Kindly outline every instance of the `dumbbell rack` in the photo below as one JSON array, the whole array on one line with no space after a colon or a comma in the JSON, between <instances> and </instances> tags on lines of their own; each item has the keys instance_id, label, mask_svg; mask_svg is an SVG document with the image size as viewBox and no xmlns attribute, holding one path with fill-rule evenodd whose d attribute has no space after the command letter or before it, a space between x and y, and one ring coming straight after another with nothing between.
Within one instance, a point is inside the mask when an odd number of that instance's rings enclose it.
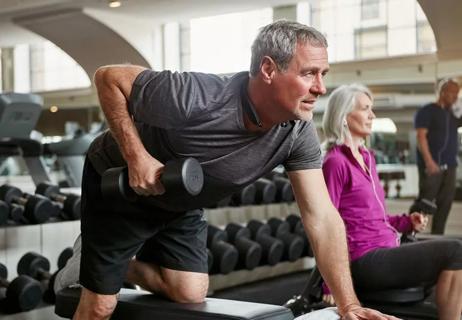
<instances>
[{"instance_id":1,"label":"dumbbell rack","mask_svg":"<svg viewBox=\"0 0 462 320\"><path fill-rule=\"evenodd\" d=\"M63 248L72 246L74 241L80 233L80 221L63 221L39 224L35 225L12 225L0 226L0 262L6 265L9 271L9 280L17 276L16 266L19 260L24 253L31 251L37 252L49 258L51 265L56 265L58 257ZM35 189L34 185L30 182L26 184L13 184L19 187L25 192L34 193ZM80 193L80 190L73 188L71 192Z\"/></svg>"},{"instance_id":2,"label":"dumbbell rack","mask_svg":"<svg viewBox=\"0 0 462 320\"><path fill-rule=\"evenodd\" d=\"M219 290L272 277L274 277L309 269L315 265L314 258L305 257L293 262L284 261L272 266L260 266L252 270L240 270L234 271L226 275L218 274L210 276L209 294ZM291 213L300 213L296 203L280 203L276 204L257 205L237 207L225 207L213 209L207 209L205 212L209 224L222 227L231 222L241 224L245 224L252 219L256 219L261 221L265 221L272 217L282 218L283 219Z\"/></svg>"}]
</instances>

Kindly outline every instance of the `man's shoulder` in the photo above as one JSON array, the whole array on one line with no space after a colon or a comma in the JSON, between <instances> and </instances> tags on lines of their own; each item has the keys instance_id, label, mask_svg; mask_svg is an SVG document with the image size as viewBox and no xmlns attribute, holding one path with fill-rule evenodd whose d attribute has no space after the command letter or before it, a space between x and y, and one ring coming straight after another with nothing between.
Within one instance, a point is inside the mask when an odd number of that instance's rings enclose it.
<instances>
[{"instance_id":1,"label":"man's shoulder","mask_svg":"<svg viewBox=\"0 0 462 320\"><path fill-rule=\"evenodd\" d=\"M422 106L417 112L419 113L428 112L426 113L432 112L438 110L438 106L437 104L432 102L433 103L428 103Z\"/></svg>"}]
</instances>

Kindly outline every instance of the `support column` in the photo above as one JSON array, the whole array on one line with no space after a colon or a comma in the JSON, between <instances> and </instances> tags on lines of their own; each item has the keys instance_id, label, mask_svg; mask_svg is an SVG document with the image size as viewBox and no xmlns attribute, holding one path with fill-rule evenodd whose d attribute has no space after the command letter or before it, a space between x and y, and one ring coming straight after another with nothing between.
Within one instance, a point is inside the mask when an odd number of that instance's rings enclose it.
<instances>
[{"instance_id":1,"label":"support column","mask_svg":"<svg viewBox=\"0 0 462 320\"><path fill-rule=\"evenodd\" d=\"M2 48L1 53L1 57L0 61L1 65L2 88L2 92L14 91L14 48Z\"/></svg>"},{"instance_id":2,"label":"support column","mask_svg":"<svg viewBox=\"0 0 462 320\"><path fill-rule=\"evenodd\" d=\"M296 4L294 5L281 6L273 7L273 20L276 21L282 19L283 19L291 21L297 21L297 6Z\"/></svg>"},{"instance_id":3,"label":"support column","mask_svg":"<svg viewBox=\"0 0 462 320\"><path fill-rule=\"evenodd\" d=\"M191 40L190 23L189 21L185 21L180 23L180 70L183 71L190 71L191 67Z\"/></svg>"}]
</instances>

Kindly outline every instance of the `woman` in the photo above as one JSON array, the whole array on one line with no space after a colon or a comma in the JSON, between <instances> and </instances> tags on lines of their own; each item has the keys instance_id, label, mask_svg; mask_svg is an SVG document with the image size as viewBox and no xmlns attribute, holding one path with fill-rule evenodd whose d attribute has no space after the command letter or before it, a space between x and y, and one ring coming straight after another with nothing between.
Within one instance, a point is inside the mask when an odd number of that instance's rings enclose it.
<instances>
[{"instance_id":1,"label":"woman","mask_svg":"<svg viewBox=\"0 0 462 320\"><path fill-rule=\"evenodd\" d=\"M332 92L323 118L323 128L327 141L325 145L326 153L323 166L323 171L332 202L339 212L345 224L351 264L351 270L355 288L365 290L377 290L389 288L401 288L427 284L436 284L436 302L440 319L449 320L460 319L462 307L462 242L446 239L416 242L400 246L400 238L398 232L422 231L427 223L427 219L419 213L400 216L391 216L387 214L384 193L377 174L374 156L364 145L364 141L372 132L372 122L375 117L372 107L372 94L366 87L356 84L341 86ZM327 291L324 300L333 302L332 296Z\"/></svg>"}]
</instances>

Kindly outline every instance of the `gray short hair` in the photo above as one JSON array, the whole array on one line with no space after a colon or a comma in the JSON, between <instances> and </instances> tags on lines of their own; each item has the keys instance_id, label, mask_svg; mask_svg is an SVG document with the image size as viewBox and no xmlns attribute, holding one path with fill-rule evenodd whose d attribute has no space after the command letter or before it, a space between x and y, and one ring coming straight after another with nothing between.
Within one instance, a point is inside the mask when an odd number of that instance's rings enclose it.
<instances>
[{"instance_id":1,"label":"gray short hair","mask_svg":"<svg viewBox=\"0 0 462 320\"><path fill-rule=\"evenodd\" d=\"M337 88L330 94L325 111L324 112L322 122L323 129L327 142L326 148L329 149L332 145L345 143L346 139L350 134L346 121L347 115L352 112L357 102L357 97L361 94L366 94L372 101L373 99L371 91L364 85L353 83L355 84L343 85Z\"/></svg>"},{"instance_id":2,"label":"gray short hair","mask_svg":"<svg viewBox=\"0 0 462 320\"><path fill-rule=\"evenodd\" d=\"M250 73L253 77L258 74L263 57L268 56L272 58L281 71L286 71L293 56L297 43L308 43L313 46L318 47L323 47L327 48L328 44L326 39L320 32L313 28L297 22L283 20L279 20L261 28L259 33L253 43L251 49L252 53L250 69Z\"/></svg>"}]
</instances>

